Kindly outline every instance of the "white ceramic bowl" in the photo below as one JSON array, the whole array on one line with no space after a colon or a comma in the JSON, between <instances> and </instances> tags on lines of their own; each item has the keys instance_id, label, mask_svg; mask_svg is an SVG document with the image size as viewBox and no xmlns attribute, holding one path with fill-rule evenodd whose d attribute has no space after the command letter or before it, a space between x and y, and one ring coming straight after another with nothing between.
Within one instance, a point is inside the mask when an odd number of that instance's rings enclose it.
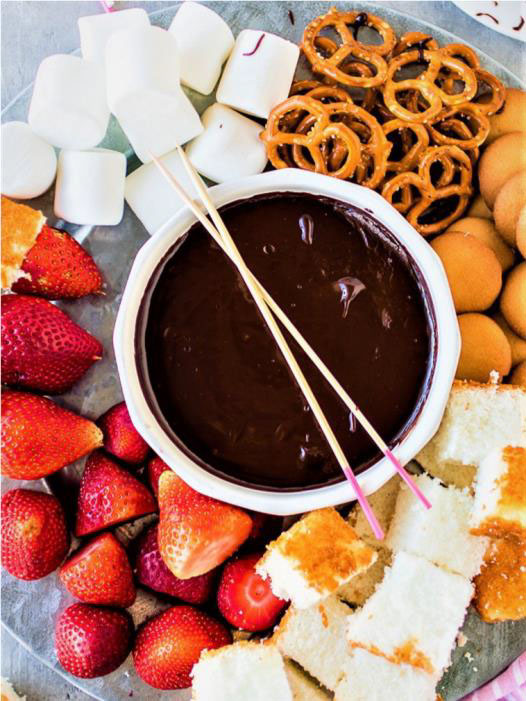
<instances>
[{"instance_id":1,"label":"white ceramic bowl","mask_svg":"<svg viewBox=\"0 0 526 701\"><path fill-rule=\"evenodd\" d=\"M138 314L143 296L152 275L163 257L196 220L185 206L142 247L137 255L126 286L116 322L114 334L114 347L124 395L133 423L155 452L191 486L202 493L253 510L281 515L294 514L355 499L353 488L345 481L323 487L298 491L279 492L241 486L208 472L177 447L155 418L144 395L139 378L135 352L135 337ZM374 191L341 180L296 169L283 169L212 187L209 192L216 206L269 192L304 192L337 199L368 210L397 237L412 256L428 287L436 319L437 343L435 368L431 378L428 395L414 424L394 451L403 465L411 460L430 439L437 429L444 411L457 365L460 346L458 324L446 276L440 260L429 245L390 204ZM394 471L390 462L383 457L358 476L359 483L366 494L374 492L388 480Z\"/></svg>"}]
</instances>

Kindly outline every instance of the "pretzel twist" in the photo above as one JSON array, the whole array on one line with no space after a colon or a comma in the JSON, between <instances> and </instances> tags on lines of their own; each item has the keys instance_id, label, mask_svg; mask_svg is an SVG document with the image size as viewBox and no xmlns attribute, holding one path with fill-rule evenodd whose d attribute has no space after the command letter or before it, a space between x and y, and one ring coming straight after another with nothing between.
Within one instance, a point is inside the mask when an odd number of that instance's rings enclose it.
<instances>
[{"instance_id":1,"label":"pretzel twist","mask_svg":"<svg viewBox=\"0 0 526 701\"><path fill-rule=\"evenodd\" d=\"M371 14L355 12L339 12L333 7L327 14L314 19L305 29L301 45L302 50L315 73L320 73L337 82L347 86L369 88L379 86L385 81L387 64L383 57L391 53L396 41L396 36L390 25L381 18ZM361 17L360 26L368 26L376 30L384 40L381 45L367 45L357 40L356 22ZM355 75L348 73L345 66L350 63L349 59L356 59L352 63L364 62L371 70L372 75ZM328 27L333 28L341 40L340 45L325 37L320 37L319 33Z\"/></svg>"},{"instance_id":2,"label":"pretzel twist","mask_svg":"<svg viewBox=\"0 0 526 701\"><path fill-rule=\"evenodd\" d=\"M451 223L460 217L467 206L472 193L471 179L472 175L471 161L463 151L455 146L428 147L420 161L418 171L398 174L384 185L382 192L384 198L405 214L408 221L425 237L444 230ZM458 198L453 211L434 221L427 223L422 220L425 215L440 202L453 197ZM442 171L434 183L433 168L437 164L441 165ZM400 193L401 198L397 203L395 197Z\"/></svg>"},{"instance_id":3,"label":"pretzel twist","mask_svg":"<svg viewBox=\"0 0 526 701\"><path fill-rule=\"evenodd\" d=\"M443 110L432 120L427 125L431 137L436 144L456 146L462 149L467 150L475 148L481 145L486 139L489 133L490 127L489 118L481 112L477 105L470 103L463 103L465 104L449 107ZM472 136L468 139L461 137L447 134L442 131L452 118L459 119L468 125Z\"/></svg>"},{"instance_id":4,"label":"pretzel twist","mask_svg":"<svg viewBox=\"0 0 526 701\"><path fill-rule=\"evenodd\" d=\"M284 155L283 146L292 146L292 161L296 163L296 159L299 155L302 168L342 179L352 177L361 157L361 144L356 134L343 123L334 123L330 121L328 109L330 105L326 105L312 98L298 95L289 98L272 110L261 138L266 142L269 159L276 168L290 167L290 158ZM331 170L327 155L329 142L337 144L339 149L345 148L345 156L335 169ZM287 117L291 112L303 114L298 131L289 132L281 128L282 123L287 125ZM359 109L350 103L335 103ZM304 156L305 151L309 154L310 160Z\"/></svg>"}]
</instances>

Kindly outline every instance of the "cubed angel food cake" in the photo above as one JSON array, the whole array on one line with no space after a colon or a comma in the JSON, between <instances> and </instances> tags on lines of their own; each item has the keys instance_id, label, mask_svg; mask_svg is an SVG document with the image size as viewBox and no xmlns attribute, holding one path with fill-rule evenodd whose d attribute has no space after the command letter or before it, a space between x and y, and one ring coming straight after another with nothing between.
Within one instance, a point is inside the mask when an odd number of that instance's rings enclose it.
<instances>
[{"instance_id":1,"label":"cubed angel food cake","mask_svg":"<svg viewBox=\"0 0 526 701\"><path fill-rule=\"evenodd\" d=\"M471 517L471 533L496 537L516 537L526 541L526 448L515 446L508 446L492 451L480 464L477 476L473 511Z\"/></svg>"},{"instance_id":2,"label":"cubed angel food cake","mask_svg":"<svg viewBox=\"0 0 526 701\"><path fill-rule=\"evenodd\" d=\"M484 555L489 543L488 539L471 535L469 531L469 521L474 499L466 490L462 490L452 487L446 488L437 480L421 474L413 479L432 505L432 509L426 509L406 486L402 485L397 499L395 512L385 542L394 552L403 551L422 557L445 569L470 579L480 571Z\"/></svg>"},{"instance_id":3,"label":"cubed angel food cake","mask_svg":"<svg viewBox=\"0 0 526 701\"><path fill-rule=\"evenodd\" d=\"M511 385L482 384L470 381L454 381L446 409L440 427L433 438L415 458L429 474L437 477L447 484L452 484L461 488L472 484L478 466L489 453L496 448L508 445L526 446L526 389Z\"/></svg>"},{"instance_id":4,"label":"cubed angel food cake","mask_svg":"<svg viewBox=\"0 0 526 701\"><path fill-rule=\"evenodd\" d=\"M193 668L192 701L229 701L245 699L252 701L268 701L272 699L283 701L294 701L282 657L274 646L256 642L241 641L231 645L202 653L199 661Z\"/></svg>"},{"instance_id":5,"label":"cubed angel food cake","mask_svg":"<svg viewBox=\"0 0 526 701\"><path fill-rule=\"evenodd\" d=\"M344 663L349 653L346 633L347 618L353 610L334 596L332 596L307 609L298 609L291 607L286 613L273 635L272 641L284 656L292 659L328 689L334 690L341 678Z\"/></svg>"},{"instance_id":6,"label":"cubed angel food cake","mask_svg":"<svg viewBox=\"0 0 526 701\"><path fill-rule=\"evenodd\" d=\"M328 597L358 574L364 571L376 561L377 557L376 551L361 541L354 530L340 515L335 509L326 508L309 513L267 546L267 551L256 567L257 572L265 579L270 578L272 590L277 597L290 600L296 608L308 608Z\"/></svg>"},{"instance_id":7,"label":"cubed angel food cake","mask_svg":"<svg viewBox=\"0 0 526 701\"><path fill-rule=\"evenodd\" d=\"M443 570L425 559L403 552L395 553L392 566L386 569L383 581L363 607L348 618L347 635L351 648L361 648L395 663L408 664L438 678L450 663L450 656L473 593L473 585L462 576Z\"/></svg>"},{"instance_id":8,"label":"cubed angel food cake","mask_svg":"<svg viewBox=\"0 0 526 701\"><path fill-rule=\"evenodd\" d=\"M357 648L348 656L343 669L343 677L335 691L334 701L414 701L435 701L436 695L435 691L437 678L408 664L395 664L382 657Z\"/></svg>"}]
</instances>

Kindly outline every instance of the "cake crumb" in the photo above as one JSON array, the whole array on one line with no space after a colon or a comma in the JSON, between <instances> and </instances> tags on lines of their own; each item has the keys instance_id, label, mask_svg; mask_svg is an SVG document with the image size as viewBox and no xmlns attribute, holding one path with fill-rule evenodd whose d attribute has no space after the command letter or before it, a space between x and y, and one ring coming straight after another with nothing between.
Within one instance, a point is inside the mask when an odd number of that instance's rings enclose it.
<instances>
[{"instance_id":1,"label":"cake crumb","mask_svg":"<svg viewBox=\"0 0 526 701\"><path fill-rule=\"evenodd\" d=\"M462 631L460 631L457 638L457 643L458 647L464 647L468 641L468 639L464 634Z\"/></svg>"}]
</instances>

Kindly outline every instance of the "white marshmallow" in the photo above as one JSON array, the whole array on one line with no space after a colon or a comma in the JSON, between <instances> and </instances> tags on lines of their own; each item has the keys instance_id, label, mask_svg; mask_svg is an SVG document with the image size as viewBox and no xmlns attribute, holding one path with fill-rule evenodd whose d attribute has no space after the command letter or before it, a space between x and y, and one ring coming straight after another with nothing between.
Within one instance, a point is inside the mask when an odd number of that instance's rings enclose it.
<instances>
[{"instance_id":1,"label":"white marshmallow","mask_svg":"<svg viewBox=\"0 0 526 701\"><path fill-rule=\"evenodd\" d=\"M87 225L117 225L123 216L126 161L124 154L106 149L93 149L88 151L62 150L59 155L54 206L54 212L57 217L76 224Z\"/></svg>"},{"instance_id":2,"label":"white marshmallow","mask_svg":"<svg viewBox=\"0 0 526 701\"><path fill-rule=\"evenodd\" d=\"M186 151L190 160L199 173L212 180L219 183L250 175L261 173L264 169L267 162L266 147L259 137L263 127L256 122L219 103L209 106L202 116L204 131L188 145Z\"/></svg>"},{"instance_id":3,"label":"white marshmallow","mask_svg":"<svg viewBox=\"0 0 526 701\"><path fill-rule=\"evenodd\" d=\"M182 201L155 164L152 162L141 166L126 178L125 191L125 198L129 206L145 227L151 236L174 215L184 205ZM195 191L178 152L174 150L161 158L162 162L178 181L190 196L195 197Z\"/></svg>"},{"instance_id":4,"label":"white marshmallow","mask_svg":"<svg viewBox=\"0 0 526 701\"><path fill-rule=\"evenodd\" d=\"M234 45L234 37L229 27L221 17L209 8L196 2L183 2L170 25L169 31L174 34L179 48L181 60L181 80L183 84L205 95L211 94L219 78L222 65L228 57Z\"/></svg>"},{"instance_id":5,"label":"white marshmallow","mask_svg":"<svg viewBox=\"0 0 526 701\"><path fill-rule=\"evenodd\" d=\"M2 124L1 131L2 160L1 179L1 193L7 196L18 199L30 199L39 196L49 189L55 178L57 166L57 159L54 148L34 133L26 122L15 121Z\"/></svg>"},{"instance_id":6,"label":"white marshmallow","mask_svg":"<svg viewBox=\"0 0 526 701\"><path fill-rule=\"evenodd\" d=\"M84 60L76 56L57 54L48 57L42 61L37 72L28 117L28 122L33 131L52 145L62 148L84 149L94 147L104 138L110 116L106 102L103 68L96 63Z\"/></svg>"},{"instance_id":7,"label":"white marshmallow","mask_svg":"<svg viewBox=\"0 0 526 701\"><path fill-rule=\"evenodd\" d=\"M108 13L102 13L81 17L78 22L81 50L83 58L91 61L95 61L104 64L105 60L105 50L108 39L114 32L131 27L144 26L149 26L150 22L146 11L141 8L131 8Z\"/></svg>"},{"instance_id":8,"label":"white marshmallow","mask_svg":"<svg viewBox=\"0 0 526 701\"><path fill-rule=\"evenodd\" d=\"M108 104L120 123L138 157L144 162L151 160L150 154L160 156L195 137L202 131L202 125L197 112L180 87L179 58L177 44L174 35L158 27L151 26L134 28L115 32L109 39L106 48L106 68Z\"/></svg>"},{"instance_id":9,"label":"white marshmallow","mask_svg":"<svg viewBox=\"0 0 526 701\"><path fill-rule=\"evenodd\" d=\"M227 63L217 90L217 101L251 115L266 119L271 109L288 97L299 55L299 47L289 41L270 33L253 30L245 30L240 33Z\"/></svg>"}]
</instances>

